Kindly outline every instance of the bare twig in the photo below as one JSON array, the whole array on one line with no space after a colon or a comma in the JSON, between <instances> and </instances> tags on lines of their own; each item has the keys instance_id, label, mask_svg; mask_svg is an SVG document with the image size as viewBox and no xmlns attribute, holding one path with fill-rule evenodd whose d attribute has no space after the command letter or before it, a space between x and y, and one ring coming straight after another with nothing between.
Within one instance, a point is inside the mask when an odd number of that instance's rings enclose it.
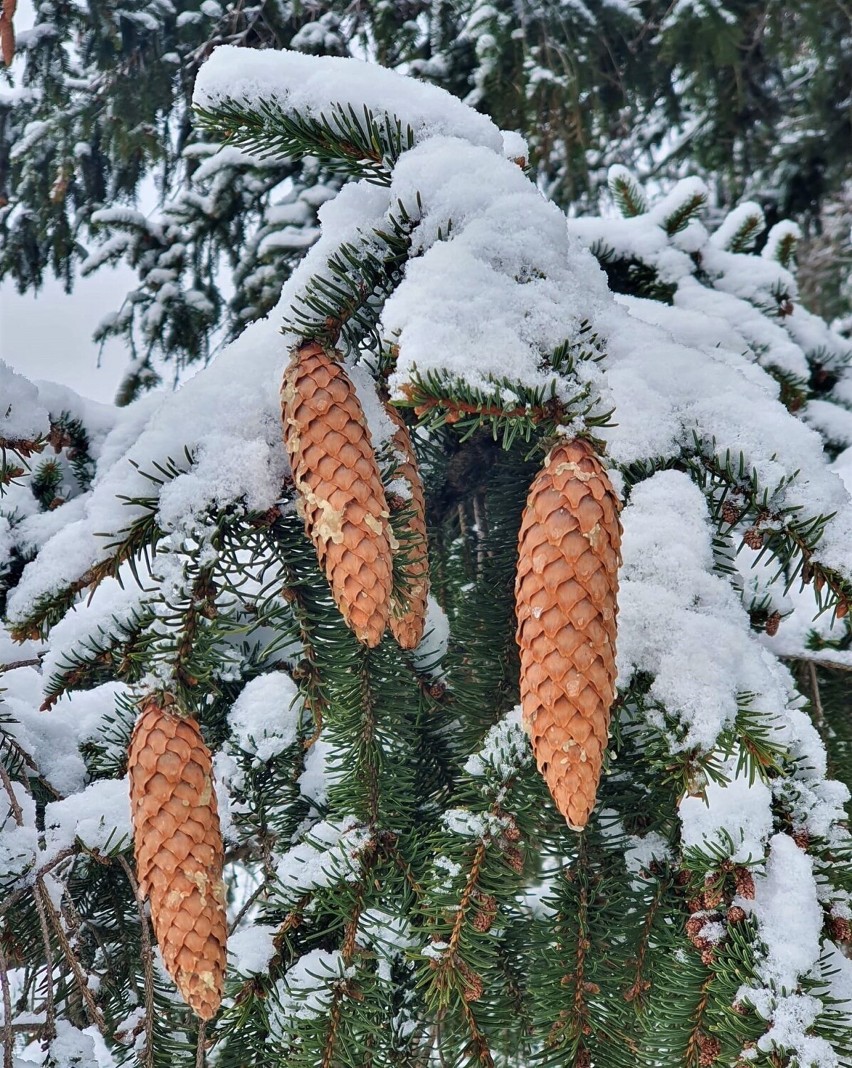
<instances>
[{"instance_id":1,"label":"bare twig","mask_svg":"<svg viewBox=\"0 0 852 1068\"><path fill-rule=\"evenodd\" d=\"M808 660L808 671L811 693L811 702L812 706L814 723L820 735L824 735L825 729L825 721L824 710L821 697L818 678L816 668L814 661Z\"/></svg>"},{"instance_id":2,"label":"bare twig","mask_svg":"<svg viewBox=\"0 0 852 1068\"><path fill-rule=\"evenodd\" d=\"M268 887L264 879L252 893L240 909L231 924L229 930L229 935L233 934L244 917L260 896L267 891Z\"/></svg>"},{"instance_id":3,"label":"bare twig","mask_svg":"<svg viewBox=\"0 0 852 1068\"><path fill-rule=\"evenodd\" d=\"M12 1011L10 986L8 976L8 968L6 958L0 945L0 983L2 987L3 1011L4 1011L3 1032L4 1057L3 1062L4 1068L13 1068L14 1033L12 1023Z\"/></svg>"},{"instance_id":4,"label":"bare twig","mask_svg":"<svg viewBox=\"0 0 852 1068\"><path fill-rule=\"evenodd\" d=\"M40 656L35 658L11 662L0 665L0 675L12 670L24 667L35 666L39 666L43 660Z\"/></svg>"},{"instance_id":5,"label":"bare twig","mask_svg":"<svg viewBox=\"0 0 852 1068\"><path fill-rule=\"evenodd\" d=\"M45 911L49 917L67 962L71 968L80 993L85 1002L91 1019L102 1034L106 1035L106 1024L100 1011L88 986L87 978L69 942L62 923L62 918L55 909L43 880L39 879L37 885Z\"/></svg>"},{"instance_id":6,"label":"bare twig","mask_svg":"<svg viewBox=\"0 0 852 1068\"><path fill-rule=\"evenodd\" d=\"M145 1001L145 1048L143 1052L142 1061L146 1068L153 1068L153 1038L154 1006L153 950L142 898L139 891L139 887L132 870L125 857L120 855L118 859L132 888L140 921L140 934L143 969Z\"/></svg>"},{"instance_id":7,"label":"bare twig","mask_svg":"<svg viewBox=\"0 0 852 1068\"><path fill-rule=\"evenodd\" d=\"M205 1062L205 1048L206 1020L201 1020L199 1024L198 1033L198 1039L196 1055L196 1068L204 1068Z\"/></svg>"},{"instance_id":8,"label":"bare twig","mask_svg":"<svg viewBox=\"0 0 852 1068\"><path fill-rule=\"evenodd\" d=\"M53 986L53 955L42 893L47 897L43 882L39 878L37 885L39 892L34 897L34 902L39 918L44 947L46 966L46 1016L45 1039L52 1039L55 1035L55 1006ZM13 784L4 766L0 762L0 779L9 799L10 808L18 826L24 826L23 811L15 793Z\"/></svg>"},{"instance_id":9,"label":"bare twig","mask_svg":"<svg viewBox=\"0 0 852 1068\"><path fill-rule=\"evenodd\" d=\"M69 847L59 853L50 861L45 864L35 872L34 878L38 880L69 858L75 856L78 852L77 847ZM0 905L0 918L21 900L31 895L32 887L28 885L20 888L6 897Z\"/></svg>"}]
</instances>

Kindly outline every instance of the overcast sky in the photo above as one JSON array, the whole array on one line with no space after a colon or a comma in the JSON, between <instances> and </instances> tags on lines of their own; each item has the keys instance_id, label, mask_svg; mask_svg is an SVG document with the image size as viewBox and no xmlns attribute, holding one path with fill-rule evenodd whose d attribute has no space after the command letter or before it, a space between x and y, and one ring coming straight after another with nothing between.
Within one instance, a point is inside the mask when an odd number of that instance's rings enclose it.
<instances>
[{"instance_id":1,"label":"overcast sky","mask_svg":"<svg viewBox=\"0 0 852 1068\"><path fill-rule=\"evenodd\" d=\"M98 363L98 346L91 341L92 333L105 314L118 309L129 289L136 285L136 274L126 266L116 270L100 269L94 278L77 280L72 295L65 294L60 284L48 277L40 293L20 295L9 280L0 284L0 358L31 378L45 378L60 382L93 399L111 402L128 359L121 344L113 341L105 348L99 368ZM34 21L34 11L31 0L18 0L14 26L19 30L31 27ZM20 78L23 62L17 57L12 66L13 78Z\"/></svg>"},{"instance_id":2,"label":"overcast sky","mask_svg":"<svg viewBox=\"0 0 852 1068\"><path fill-rule=\"evenodd\" d=\"M91 339L94 329L106 313L118 309L128 290L136 281L135 273L126 268L115 270L100 270L95 277L78 280L71 295L64 294L61 284L50 278L39 293L19 295L9 280L0 285L0 358L30 378L43 378L61 382L93 400L112 401L128 359L123 344L117 341L108 342L98 367L98 347Z\"/></svg>"}]
</instances>

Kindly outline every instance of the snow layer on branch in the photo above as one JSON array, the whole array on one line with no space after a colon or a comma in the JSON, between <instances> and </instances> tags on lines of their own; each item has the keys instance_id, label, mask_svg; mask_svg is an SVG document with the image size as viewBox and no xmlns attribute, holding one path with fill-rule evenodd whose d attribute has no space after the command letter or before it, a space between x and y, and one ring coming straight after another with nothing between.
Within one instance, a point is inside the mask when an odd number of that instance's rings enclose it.
<instances>
[{"instance_id":1,"label":"snow layer on branch","mask_svg":"<svg viewBox=\"0 0 852 1068\"><path fill-rule=\"evenodd\" d=\"M691 277L682 280L674 297L675 307L690 309L709 317L723 320L728 323L732 334L731 341L721 344L725 347L744 354L750 349L756 356L757 361L764 367L775 367L789 374L806 380L811 374L804 351L777 322L737 296L704 286ZM708 347L711 343L709 337L703 342ZM738 343L733 343L734 337L738 338Z\"/></svg>"},{"instance_id":2,"label":"snow layer on branch","mask_svg":"<svg viewBox=\"0 0 852 1068\"><path fill-rule=\"evenodd\" d=\"M446 91L436 86L419 82L382 67L353 58L317 57L286 50L258 50L225 45L216 49L196 77L193 102L199 108L214 109L224 101L232 101L249 110L255 109L260 102L272 102L288 115L318 119L330 115L332 106L339 105L361 117L366 106L381 123L384 116L401 121L403 130L410 127L417 142L436 136L457 136L502 154L503 138L498 128L484 115L477 113Z\"/></svg>"},{"instance_id":3,"label":"snow layer on branch","mask_svg":"<svg viewBox=\"0 0 852 1068\"><path fill-rule=\"evenodd\" d=\"M281 439L277 392L270 388L271 368L283 366L287 352L274 320L256 324L228 348L213 365L173 394L161 394L158 408L153 401L118 412L118 419L131 423L126 432L117 426L107 444L111 466L100 465L95 486L86 500L83 517L56 532L33 564L28 565L9 601L9 615L13 620L26 619L41 596L55 594L109 555L109 545L124 528L144 514L141 506L123 503L120 497L150 497L157 489L144 472L158 474L154 464L166 465L171 461L187 470L168 482L161 495L160 526L167 532L203 539L208 525L207 512L222 510L244 499L249 509L266 510L278 500L287 466ZM191 466L185 457L186 448L196 458ZM142 424L144 428L134 437L132 432ZM119 446L130 441L122 453Z\"/></svg>"},{"instance_id":4,"label":"snow layer on branch","mask_svg":"<svg viewBox=\"0 0 852 1068\"><path fill-rule=\"evenodd\" d=\"M766 947L766 955L760 967L761 975L778 990L793 991L798 984L798 977L809 973L819 959L823 916L818 900L812 860L788 835L780 833L773 836L764 874L755 875L755 896L750 909L757 919L761 938Z\"/></svg>"},{"instance_id":5,"label":"snow layer on branch","mask_svg":"<svg viewBox=\"0 0 852 1068\"><path fill-rule=\"evenodd\" d=\"M338 951L330 952L315 948L301 956L287 971L283 979L277 983L273 995L275 1000L270 1008L270 1027L273 1033L282 1028L288 1030L286 1022L289 1018L312 1019L324 1012L332 999L335 986L355 974L355 969L344 965L342 954Z\"/></svg>"},{"instance_id":6,"label":"snow layer on branch","mask_svg":"<svg viewBox=\"0 0 852 1068\"><path fill-rule=\"evenodd\" d=\"M800 507L805 516L833 515L815 552L816 559L849 574L848 531L852 525L852 502L841 480L826 464L822 439L776 400L778 384L759 367L738 353L722 347L695 347L692 328L675 310L663 304L631 298L621 298L595 322L606 339L607 388L617 413L617 425L600 430L613 460L624 465L652 457L669 458L694 448L696 436L723 459L727 451L735 462L743 454L747 471L756 471L761 486L772 493L786 479L789 483L770 500L773 508Z\"/></svg>"},{"instance_id":7,"label":"snow layer on branch","mask_svg":"<svg viewBox=\"0 0 852 1068\"><path fill-rule=\"evenodd\" d=\"M302 708L297 686L283 670L257 677L249 682L242 691L228 714L228 722L231 729L231 742L245 752L254 754L257 764L262 764L283 752L297 741Z\"/></svg>"},{"instance_id":8,"label":"snow layer on branch","mask_svg":"<svg viewBox=\"0 0 852 1068\"><path fill-rule=\"evenodd\" d=\"M436 371L462 379L475 388L487 388L490 379L507 378L532 388L545 386L558 376L541 370L541 360L573 336L584 319L593 319L607 298L604 276L592 257L567 235L563 213L544 199L517 166L487 150L452 138L435 138L402 155L395 169L390 197L413 209L419 192L423 211L414 238L414 258L410 259L402 282L387 301L381 318L384 332L398 339L399 357L390 385L397 393L415 372L421 377Z\"/></svg>"},{"instance_id":9,"label":"snow layer on branch","mask_svg":"<svg viewBox=\"0 0 852 1068\"><path fill-rule=\"evenodd\" d=\"M131 817L128 779L124 777L120 779L102 779L92 783L84 790L60 801L49 803L45 810L45 835L47 860L72 845L78 837L87 848L105 851L131 839Z\"/></svg>"},{"instance_id":10,"label":"snow layer on branch","mask_svg":"<svg viewBox=\"0 0 852 1068\"><path fill-rule=\"evenodd\" d=\"M709 753L717 746L720 733L734 726L744 694L770 734L772 743L787 754L795 768L776 788L798 829L839 843L848 839L840 824L848 791L842 784L826 779L825 747L806 714L799 707L792 675L764 647L750 627L747 614L728 580L714 571L711 533L704 496L686 474L666 470L635 486L622 516L624 528L618 651L619 681L622 688L636 670L653 676L648 698L666 710L668 720L651 706L647 714L650 725L668 734L667 743L673 753L695 747ZM714 839L730 847L731 855L739 860L758 855L772 827L769 791L757 782L749 789L735 774L736 753L725 785L707 783L706 800L686 799L680 809L684 844L688 846Z\"/></svg>"},{"instance_id":11,"label":"snow layer on branch","mask_svg":"<svg viewBox=\"0 0 852 1068\"><path fill-rule=\"evenodd\" d=\"M270 960L275 955L274 937L277 929L275 926L258 924L239 930L228 937L228 956L234 969L242 975L266 973Z\"/></svg>"},{"instance_id":12,"label":"snow layer on branch","mask_svg":"<svg viewBox=\"0 0 852 1068\"><path fill-rule=\"evenodd\" d=\"M839 1065L837 1054L829 1042L808 1033L823 1009L823 1003L816 997L796 993L800 978L819 975L823 918L812 860L787 834L779 833L772 838L765 873L755 875L755 896L753 900L738 898L737 903L757 918L759 936L764 946L764 955L758 962L758 973L766 985L762 987L744 986L738 992L737 999L752 1004L760 1015L771 1022L771 1027L758 1041L758 1048L766 1053L777 1048L797 1054L798 1063L828 1068Z\"/></svg>"},{"instance_id":13,"label":"snow layer on branch","mask_svg":"<svg viewBox=\"0 0 852 1068\"><path fill-rule=\"evenodd\" d=\"M741 251L752 246L756 238L765 228L765 218L762 208L755 202L748 201L740 204L728 214L715 232L711 235L710 240L712 244L721 249L729 249L736 236L748 226L749 236Z\"/></svg>"},{"instance_id":14,"label":"snow layer on branch","mask_svg":"<svg viewBox=\"0 0 852 1068\"><path fill-rule=\"evenodd\" d=\"M772 831L771 794L767 786L759 780L750 783L748 775L736 773L736 758L731 758L722 769L729 781L723 785L709 780L704 789L704 797L687 796L680 802L681 838L684 848L697 847L703 850L712 845L721 845L734 863L745 863L757 861L763 857L766 843Z\"/></svg>"},{"instance_id":15,"label":"snow layer on branch","mask_svg":"<svg viewBox=\"0 0 852 1068\"><path fill-rule=\"evenodd\" d=\"M42 663L42 675L45 682L62 676L80 660L93 661L99 652L88 644L92 639L103 646L109 636L129 634L127 625L146 600L146 594L135 583L130 575L125 575L123 586L114 578L104 579L87 601L74 606L51 630L49 647Z\"/></svg>"},{"instance_id":16,"label":"snow layer on branch","mask_svg":"<svg viewBox=\"0 0 852 1068\"><path fill-rule=\"evenodd\" d=\"M521 706L516 706L513 710L501 718L487 733L479 750L468 758L463 768L472 778L483 778L491 785L499 785L518 775L522 769L532 761L532 754L528 738L521 721Z\"/></svg>"},{"instance_id":17,"label":"snow layer on branch","mask_svg":"<svg viewBox=\"0 0 852 1068\"><path fill-rule=\"evenodd\" d=\"M728 581L713 572L713 553L705 497L685 473L661 472L635 486L623 515L623 566L620 579L618 660L620 685L624 685L635 671L647 672L655 677L649 694L680 722L678 736L670 741L674 751L696 747L712 750L720 731L735 721L739 693L761 691L766 681L761 649L749 633L748 620Z\"/></svg>"},{"instance_id":18,"label":"snow layer on branch","mask_svg":"<svg viewBox=\"0 0 852 1068\"><path fill-rule=\"evenodd\" d=\"M100 736L104 717L113 714L117 697L126 692L126 687L118 683L111 683L61 699L49 714L41 713L43 676L33 668L25 667L3 675L2 703L14 719L4 727L32 758L46 780L60 795L71 794L84 788L87 777L85 765L79 751L80 744Z\"/></svg>"},{"instance_id":19,"label":"snow layer on branch","mask_svg":"<svg viewBox=\"0 0 852 1068\"><path fill-rule=\"evenodd\" d=\"M49 423L47 409L40 403L38 389L23 376L15 372L4 362L0 362L0 437L8 441L24 439L32 440L48 433Z\"/></svg>"},{"instance_id":20,"label":"snow layer on branch","mask_svg":"<svg viewBox=\"0 0 852 1068\"><path fill-rule=\"evenodd\" d=\"M285 902L294 902L304 894L316 889L330 886L342 880L351 881L357 878L359 869L358 856L369 839L369 832L351 816L335 822L323 821L312 826L308 834L309 840L297 844L282 857L276 869L276 876L284 892Z\"/></svg>"}]
</instances>

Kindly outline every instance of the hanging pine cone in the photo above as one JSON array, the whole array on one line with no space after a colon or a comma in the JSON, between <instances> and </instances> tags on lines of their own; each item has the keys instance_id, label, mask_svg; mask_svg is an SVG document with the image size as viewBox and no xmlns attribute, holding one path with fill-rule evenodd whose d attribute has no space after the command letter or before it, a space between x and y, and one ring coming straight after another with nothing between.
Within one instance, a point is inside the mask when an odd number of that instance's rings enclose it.
<instances>
[{"instance_id":1,"label":"hanging pine cone","mask_svg":"<svg viewBox=\"0 0 852 1068\"><path fill-rule=\"evenodd\" d=\"M414 649L420 642L424 631L429 583L429 571L424 489L408 428L395 408L386 404L388 416L397 428L392 440L397 462L391 478L403 480L409 489L406 498L395 499L389 495L388 500L392 513L405 512L405 518L396 535L400 550L407 558L404 568L405 584L404 597L394 599L389 624L396 641L404 649Z\"/></svg>"},{"instance_id":2,"label":"hanging pine cone","mask_svg":"<svg viewBox=\"0 0 852 1068\"><path fill-rule=\"evenodd\" d=\"M594 805L608 731L610 706L614 700L617 574L620 558L619 501L600 462L588 444L579 439L555 446L531 485L519 535L519 559L516 583L517 637L521 658L520 684L524 726L530 735L539 768L558 807L572 829L582 830Z\"/></svg>"},{"instance_id":3,"label":"hanging pine cone","mask_svg":"<svg viewBox=\"0 0 852 1068\"><path fill-rule=\"evenodd\" d=\"M17 4L17 0L2 0L0 7L0 56L7 67L11 65L15 54L15 36L13 22Z\"/></svg>"},{"instance_id":4,"label":"hanging pine cone","mask_svg":"<svg viewBox=\"0 0 852 1068\"><path fill-rule=\"evenodd\" d=\"M346 622L360 640L370 647L379 645L389 619L392 584L392 560L388 508L368 428L354 388L341 365L327 355L320 345L311 341L297 348L285 373L282 391L284 437L308 532L331 586L332 594Z\"/></svg>"},{"instance_id":5,"label":"hanging pine cone","mask_svg":"<svg viewBox=\"0 0 852 1068\"><path fill-rule=\"evenodd\" d=\"M211 757L194 719L179 716L152 698L145 703L131 738L128 760L135 854L140 893L149 897L155 934L167 969L186 1002L201 1019L210 1019L220 1005L226 961L226 920L223 878L223 848L212 776Z\"/></svg>"}]
</instances>

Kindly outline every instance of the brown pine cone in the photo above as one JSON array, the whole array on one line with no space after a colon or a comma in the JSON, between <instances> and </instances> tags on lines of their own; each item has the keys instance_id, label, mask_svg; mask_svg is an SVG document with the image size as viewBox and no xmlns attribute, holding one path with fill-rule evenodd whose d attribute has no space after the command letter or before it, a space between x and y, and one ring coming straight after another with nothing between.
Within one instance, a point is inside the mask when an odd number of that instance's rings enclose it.
<instances>
[{"instance_id":1,"label":"brown pine cone","mask_svg":"<svg viewBox=\"0 0 852 1068\"><path fill-rule=\"evenodd\" d=\"M167 969L184 999L201 1019L210 1019L219 1008L226 964L227 928L222 874L224 854L212 777L211 756L194 719L180 716L151 697L144 705L131 738L128 761L135 854L140 893L149 897L155 934Z\"/></svg>"},{"instance_id":2,"label":"brown pine cone","mask_svg":"<svg viewBox=\"0 0 852 1068\"><path fill-rule=\"evenodd\" d=\"M307 533L312 540L341 614L359 639L371 648L379 644L389 621L392 586L392 556L388 508L370 435L356 391L341 365L327 355L319 343L307 342L296 348L284 376L281 395L285 446L289 455L295 484L299 492Z\"/></svg>"},{"instance_id":3,"label":"brown pine cone","mask_svg":"<svg viewBox=\"0 0 852 1068\"><path fill-rule=\"evenodd\" d=\"M389 624L396 641L404 649L414 649L420 642L424 631L429 583L429 571L424 489L408 428L395 408L386 404L388 416L397 428L392 440L397 463L391 478L404 480L410 490L407 499L402 499L397 509L394 499L388 498L392 512L404 511L408 514L404 526L397 532L400 549L409 558L404 568L406 584L404 597L394 598Z\"/></svg>"},{"instance_id":4,"label":"brown pine cone","mask_svg":"<svg viewBox=\"0 0 852 1068\"><path fill-rule=\"evenodd\" d=\"M524 725L531 739L538 766L558 807L572 829L583 830L593 807L608 735L609 713L615 694L615 654L618 575L621 530L618 515L620 504L602 465L589 444L579 439L554 446L531 486L519 536L519 558L516 582L517 636L521 657L521 696Z\"/></svg>"},{"instance_id":5,"label":"brown pine cone","mask_svg":"<svg viewBox=\"0 0 852 1068\"><path fill-rule=\"evenodd\" d=\"M0 8L0 54L5 65L10 66L13 60L15 52L15 36L13 22L14 15L16 11L17 0L2 0L2 8Z\"/></svg>"}]
</instances>

